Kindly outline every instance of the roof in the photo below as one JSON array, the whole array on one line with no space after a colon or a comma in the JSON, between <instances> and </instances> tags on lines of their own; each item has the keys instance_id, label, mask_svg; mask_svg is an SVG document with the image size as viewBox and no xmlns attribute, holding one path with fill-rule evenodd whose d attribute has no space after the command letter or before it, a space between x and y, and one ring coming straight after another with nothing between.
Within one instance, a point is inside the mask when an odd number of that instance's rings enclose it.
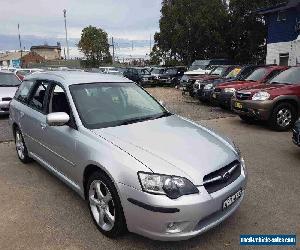
<instances>
[{"instance_id":1,"label":"roof","mask_svg":"<svg viewBox=\"0 0 300 250\"><path fill-rule=\"evenodd\" d=\"M17 52L11 52L3 54L0 54L0 61L15 60L17 60L21 58L21 52L19 51ZM23 56L29 53L28 51L22 51L22 56Z\"/></svg>"},{"instance_id":2,"label":"roof","mask_svg":"<svg viewBox=\"0 0 300 250\"><path fill-rule=\"evenodd\" d=\"M4 73L7 74L14 74L14 73L8 70L0 70L0 74Z\"/></svg>"},{"instance_id":3,"label":"roof","mask_svg":"<svg viewBox=\"0 0 300 250\"><path fill-rule=\"evenodd\" d=\"M296 7L300 4L300 0L289 0L288 2L284 2L277 5L265 8L259 9L256 12L263 15L276 12L285 10Z\"/></svg>"},{"instance_id":4,"label":"roof","mask_svg":"<svg viewBox=\"0 0 300 250\"><path fill-rule=\"evenodd\" d=\"M36 49L56 49L61 50L61 46L56 45L52 46L48 45L36 45L38 46L33 46L29 49L31 50Z\"/></svg>"},{"instance_id":5,"label":"roof","mask_svg":"<svg viewBox=\"0 0 300 250\"><path fill-rule=\"evenodd\" d=\"M97 73L86 72L70 71L47 71L43 72L38 72L25 77L26 80L36 79L45 80L47 80L59 82L64 85L67 86L76 84L89 83L96 83L94 82L101 83L117 83L128 82L126 83L133 82L128 79L124 77L116 75L105 74Z\"/></svg>"}]
</instances>

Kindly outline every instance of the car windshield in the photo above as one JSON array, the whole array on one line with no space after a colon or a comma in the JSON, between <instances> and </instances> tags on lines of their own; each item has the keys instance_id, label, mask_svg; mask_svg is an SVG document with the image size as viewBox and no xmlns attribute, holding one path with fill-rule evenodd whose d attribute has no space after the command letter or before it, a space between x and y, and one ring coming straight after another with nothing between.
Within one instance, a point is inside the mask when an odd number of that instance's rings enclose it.
<instances>
[{"instance_id":1,"label":"car windshield","mask_svg":"<svg viewBox=\"0 0 300 250\"><path fill-rule=\"evenodd\" d=\"M187 75L183 75L180 81L188 81L189 80L189 76Z\"/></svg>"},{"instance_id":2,"label":"car windshield","mask_svg":"<svg viewBox=\"0 0 300 250\"><path fill-rule=\"evenodd\" d=\"M21 83L19 79L14 74L6 73L0 73L0 86L19 86Z\"/></svg>"},{"instance_id":3,"label":"car windshield","mask_svg":"<svg viewBox=\"0 0 300 250\"><path fill-rule=\"evenodd\" d=\"M164 73L164 69L160 69L154 68L151 72L151 74L163 74Z\"/></svg>"},{"instance_id":4,"label":"car windshield","mask_svg":"<svg viewBox=\"0 0 300 250\"><path fill-rule=\"evenodd\" d=\"M284 84L299 84L300 82L300 67L293 67L289 69L284 71L278 75L273 78L270 82L272 84L277 84L275 83Z\"/></svg>"},{"instance_id":5,"label":"car windshield","mask_svg":"<svg viewBox=\"0 0 300 250\"><path fill-rule=\"evenodd\" d=\"M150 72L146 69L138 69L138 74L141 75L150 75Z\"/></svg>"},{"instance_id":6,"label":"car windshield","mask_svg":"<svg viewBox=\"0 0 300 250\"><path fill-rule=\"evenodd\" d=\"M236 78L239 73L240 73L241 69L242 68L236 68L234 69L228 73L228 74L224 77L228 79L229 78Z\"/></svg>"},{"instance_id":7,"label":"car windshield","mask_svg":"<svg viewBox=\"0 0 300 250\"><path fill-rule=\"evenodd\" d=\"M222 74L225 69L224 67L217 67L211 71L210 74L213 75L220 75L218 76L222 75Z\"/></svg>"},{"instance_id":8,"label":"car windshield","mask_svg":"<svg viewBox=\"0 0 300 250\"><path fill-rule=\"evenodd\" d=\"M190 65L189 71L202 69L203 70L207 68L207 65L192 65L191 67Z\"/></svg>"},{"instance_id":9,"label":"car windshield","mask_svg":"<svg viewBox=\"0 0 300 250\"><path fill-rule=\"evenodd\" d=\"M258 81L262 80L262 78L266 75L267 71L267 69L265 68L260 68L256 70L245 79L247 81Z\"/></svg>"},{"instance_id":10,"label":"car windshield","mask_svg":"<svg viewBox=\"0 0 300 250\"><path fill-rule=\"evenodd\" d=\"M174 75L177 74L177 69L168 69L167 71L166 69L166 74Z\"/></svg>"},{"instance_id":11,"label":"car windshield","mask_svg":"<svg viewBox=\"0 0 300 250\"><path fill-rule=\"evenodd\" d=\"M133 83L93 83L89 84L70 85L70 90L80 117L85 127L92 129L96 129L126 125L147 120L156 119L170 115L163 107L146 92L135 84Z\"/></svg>"}]
</instances>

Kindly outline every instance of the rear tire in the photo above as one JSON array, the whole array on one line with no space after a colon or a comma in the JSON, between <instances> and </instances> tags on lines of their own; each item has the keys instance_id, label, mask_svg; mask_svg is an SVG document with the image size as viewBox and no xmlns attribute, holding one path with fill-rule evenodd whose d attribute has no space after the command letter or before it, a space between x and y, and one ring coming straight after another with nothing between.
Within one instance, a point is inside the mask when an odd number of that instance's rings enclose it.
<instances>
[{"instance_id":1,"label":"rear tire","mask_svg":"<svg viewBox=\"0 0 300 250\"><path fill-rule=\"evenodd\" d=\"M32 161L33 160L29 157L27 148L22 134L21 130L17 127L14 132L15 141L16 149L18 157L22 163L26 164Z\"/></svg>"},{"instance_id":2,"label":"rear tire","mask_svg":"<svg viewBox=\"0 0 300 250\"><path fill-rule=\"evenodd\" d=\"M291 129L294 124L296 120L296 115L297 113L295 108L292 104L288 103L279 103L273 110L271 116L269 120L269 124L271 128L277 131L286 131Z\"/></svg>"},{"instance_id":3,"label":"rear tire","mask_svg":"<svg viewBox=\"0 0 300 250\"><path fill-rule=\"evenodd\" d=\"M122 205L116 189L113 183L109 177L105 174L100 171L95 172L89 177L86 188L87 192L87 200L90 213L92 217L93 221L101 233L110 238L116 238L120 236L126 232L127 228L126 222L123 211Z\"/></svg>"}]
</instances>

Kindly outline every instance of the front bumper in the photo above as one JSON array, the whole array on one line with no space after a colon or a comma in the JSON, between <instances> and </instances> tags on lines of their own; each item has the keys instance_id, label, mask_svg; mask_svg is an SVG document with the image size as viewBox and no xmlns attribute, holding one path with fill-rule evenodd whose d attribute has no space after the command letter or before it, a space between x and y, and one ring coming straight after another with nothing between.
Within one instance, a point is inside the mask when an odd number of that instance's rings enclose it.
<instances>
[{"instance_id":1,"label":"front bumper","mask_svg":"<svg viewBox=\"0 0 300 250\"><path fill-rule=\"evenodd\" d=\"M225 92L221 92L218 98L218 104L223 107L230 108L231 108L231 100L234 95L233 93Z\"/></svg>"},{"instance_id":2,"label":"front bumper","mask_svg":"<svg viewBox=\"0 0 300 250\"><path fill-rule=\"evenodd\" d=\"M244 196L244 190L247 180L245 172L242 169L242 173L238 179L224 188L210 195L203 186L198 187L199 194L183 196L175 200L172 200L165 196L161 195L152 195L122 184L118 184L121 193L123 209L129 231L136 233L155 240L168 241L176 241L189 239L202 233L214 227L230 216L240 205ZM232 205L223 211L222 209L223 202L231 195L240 190L243 190L242 196ZM173 222L179 229L172 232L168 232L168 225ZM149 210L136 204L131 199L153 207Z\"/></svg>"},{"instance_id":3,"label":"front bumper","mask_svg":"<svg viewBox=\"0 0 300 250\"><path fill-rule=\"evenodd\" d=\"M0 115L4 115L9 114L9 111L10 101L0 101Z\"/></svg>"},{"instance_id":4,"label":"front bumper","mask_svg":"<svg viewBox=\"0 0 300 250\"><path fill-rule=\"evenodd\" d=\"M238 100L234 98L233 98L231 102L231 105L234 112L240 115L245 115L253 118L259 120L269 120L274 105L274 101L270 100L264 101L242 100ZM238 105L236 104L240 104L242 106L237 107Z\"/></svg>"},{"instance_id":5,"label":"front bumper","mask_svg":"<svg viewBox=\"0 0 300 250\"><path fill-rule=\"evenodd\" d=\"M213 89L203 89L199 94L198 96L199 100L204 101L211 101L211 97L213 92Z\"/></svg>"}]
</instances>

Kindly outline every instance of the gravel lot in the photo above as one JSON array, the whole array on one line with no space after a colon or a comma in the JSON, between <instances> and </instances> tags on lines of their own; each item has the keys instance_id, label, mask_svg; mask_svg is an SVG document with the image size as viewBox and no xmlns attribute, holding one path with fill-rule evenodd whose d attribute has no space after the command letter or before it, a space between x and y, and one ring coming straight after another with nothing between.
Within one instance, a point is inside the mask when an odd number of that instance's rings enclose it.
<instances>
[{"instance_id":1,"label":"gravel lot","mask_svg":"<svg viewBox=\"0 0 300 250\"><path fill-rule=\"evenodd\" d=\"M299 177L300 173L300 149L292 144L290 132L278 133L258 125L249 125L241 122L239 118L221 110L201 105L187 97L182 98L181 92L173 89L166 89L154 88L149 90L153 95L166 102L169 109L194 120L234 139L239 146L245 158L249 177L245 198L241 206L231 217L215 228L198 237L182 242L157 242L129 233L117 240L112 240L105 237L99 232L93 224L84 201L74 192L36 163L24 165L19 162L12 142L0 143L0 249L129 249L291 249L283 247L256 247L252 248L239 246L239 234L298 234L298 244L296 249L300 249L299 237L300 233L300 201L299 197L300 189ZM1 124L6 122L0 119Z\"/></svg>"},{"instance_id":2,"label":"gravel lot","mask_svg":"<svg viewBox=\"0 0 300 250\"><path fill-rule=\"evenodd\" d=\"M200 104L200 102L187 95L183 96L182 91L172 88L162 88L156 87L158 88L146 88L146 90L158 100L163 100L166 104L166 106L170 111L182 116L186 117L195 121L203 120L207 120L227 117L234 116L232 113L225 111L218 107L214 107L203 104Z\"/></svg>"},{"instance_id":3,"label":"gravel lot","mask_svg":"<svg viewBox=\"0 0 300 250\"><path fill-rule=\"evenodd\" d=\"M12 133L11 132L9 128L8 117L9 116L0 116L0 142L9 141L13 139Z\"/></svg>"}]
</instances>

